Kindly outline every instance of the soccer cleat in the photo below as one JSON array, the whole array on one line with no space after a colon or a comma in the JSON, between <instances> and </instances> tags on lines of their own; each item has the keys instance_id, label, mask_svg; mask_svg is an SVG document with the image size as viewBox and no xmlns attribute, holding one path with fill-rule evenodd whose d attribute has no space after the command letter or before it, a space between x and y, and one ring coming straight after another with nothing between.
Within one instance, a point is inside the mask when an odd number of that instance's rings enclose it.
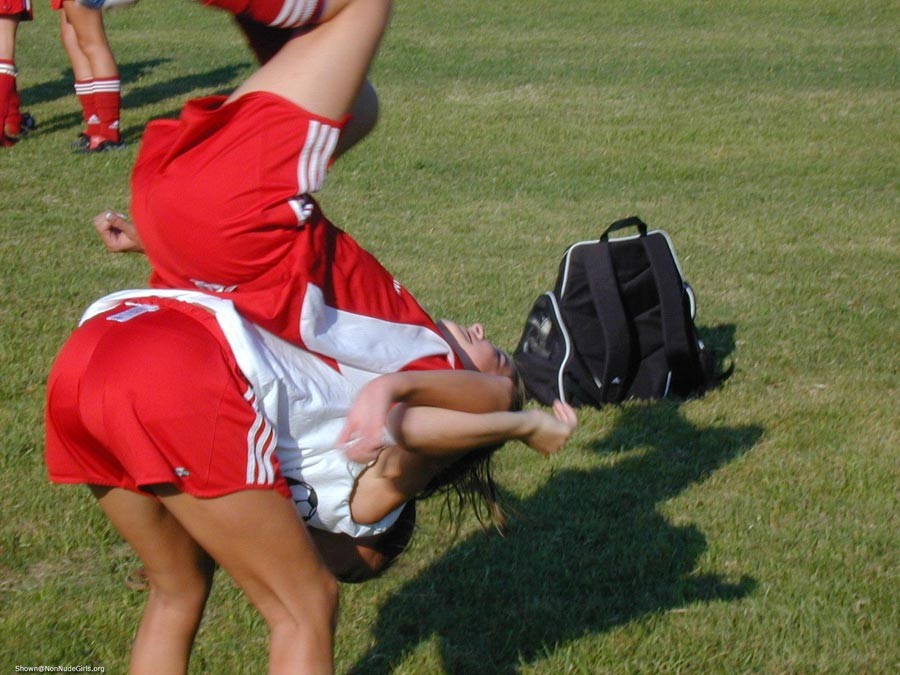
<instances>
[{"instance_id":1,"label":"soccer cleat","mask_svg":"<svg viewBox=\"0 0 900 675\"><path fill-rule=\"evenodd\" d=\"M72 149L78 151L83 151L89 146L90 142L90 137L86 132L81 132L71 144Z\"/></svg>"},{"instance_id":2,"label":"soccer cleat","mask_svg":"<svg viewBox=\"0 0 900 675\"><path fill-rule=\"evenodd\" d=\"M18 140L37 127L36 119L29 113L24 113L21 117L21 121L17 132L7 124L5 130L6 136Z\"/></svg>"},{"instance_id":3,"label":"soccer cleat","mask_svg":"<svg viewBox=\"0 0 900 675\"><path fill-rule=\"evenodd\" d=\"M27 112L22 114L22 133L24 134L29 132L37 128L37 123L35 117Z\"/></svg>"},{"instance_id":4,"label":"soccer cleat","mask_svg":"<svg viewBox=\"0 0 900 675\"><path fill-rule=\"evenodd\" d=\"M125 148L125 144L122 140L117 142L100 136L91 136L86 145L76 152L88 154L119 150Z\"/></svg>"}]
</instances>

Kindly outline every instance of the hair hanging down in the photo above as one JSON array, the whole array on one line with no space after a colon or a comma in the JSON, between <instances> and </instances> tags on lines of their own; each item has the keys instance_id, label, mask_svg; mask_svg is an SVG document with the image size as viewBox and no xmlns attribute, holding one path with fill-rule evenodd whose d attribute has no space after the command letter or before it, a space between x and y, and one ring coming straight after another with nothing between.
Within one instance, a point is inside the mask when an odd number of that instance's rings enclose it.
<instances>
[{"instance_id":1,"label":"hair hanging down","mask_svg":"<svg viewBox=\"0 0 900 675\"><path fill-rule=\"evenodd\" d=\"M474 450L468 453L436 475L416 499L424 499L437 494L445 495L444 511L455 520L457 532L461 521L458 516L468 504L471 507L482 528L486 530L492 525L501 535L505 532L506 516L498 498L498 490L491 471L491 460L494 453L502 447L504 442ZM515 392L510 410L520 410L526 398L526 393L522 379L517 370L513 376Z\"/></svg>"}]
</instances>

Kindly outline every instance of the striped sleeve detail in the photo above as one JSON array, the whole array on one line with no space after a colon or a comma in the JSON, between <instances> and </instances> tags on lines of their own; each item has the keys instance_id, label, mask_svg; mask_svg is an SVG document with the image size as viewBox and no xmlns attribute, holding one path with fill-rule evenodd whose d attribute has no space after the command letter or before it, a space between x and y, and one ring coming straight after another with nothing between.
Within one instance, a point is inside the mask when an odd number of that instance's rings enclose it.
<instances>
[{"instance_id":1,"label":"striped sleeve detail","mask_svg":"<svg viewBox=\"0 0 900 675\"><path fill-rule=\"evenodd\" d=\"M248 432L247 439L247 453L246 484L251 485L270 485L275 483L275 469L272 461L276 446L276 434L270 423L259 411L257 407L257 398L250 387L244 395L245 400L249 402L256 412L256 417Z\"/></svg>"},{"instance_id":2,"label":"striped sleeve detail","mask_svg":"<svg viewBox=\"0 0 900 675\"><path fill-rule=\"evenodd\" d=\"M280 11L273 21L269 23L270 26L282 28L293 28L305 25L318 14L319 0L285 0Z\"/></svg>"},{"instance_id":3,"label":"striped sleeve detail","mask_svg":"<svg viewBox=\"0 0 900 675\"><path fill-rule=\"evenodd\" d=\"M340 133L340 128L314 120L310 120L304 145L299 156L297 172L298 195L308 194L319 190L322 186L331 156L336 146Z\"/></svg>"}]
</instances>

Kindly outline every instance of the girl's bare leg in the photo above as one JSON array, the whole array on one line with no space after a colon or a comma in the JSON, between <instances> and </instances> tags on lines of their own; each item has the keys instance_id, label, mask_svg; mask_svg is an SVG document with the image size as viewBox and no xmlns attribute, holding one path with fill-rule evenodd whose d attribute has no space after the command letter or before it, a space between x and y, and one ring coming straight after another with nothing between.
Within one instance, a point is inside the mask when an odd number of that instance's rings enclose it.
<instances>
[{"instance_id":1,"label":"girl's bare leg","mask_svg":"<svg viewBox=\"0 0 900 675\"><path fill-rule=\"evenodd\" d=\"M149 596L132 650L129 670L132 674L153 673L161 675L185 673L194 637L198 628L211 583L214 566L211 560L197 543L157 500L118 488L91 487L112 524L132 547L143 562L150 588Z\"/></svg>"},{"instance_id":2,"label":"girl's bare leg","mask_svg":"<svg viewBox=\"0 0 900 675\"><path fill-rule=\"evenodd\" d=\"M65 0L62 11L66 21L72 28L76 39L76 44L84 59L89 64L90 74L83 78L76 72L76 79L99 78L118 78L118 69L105 32L101 11L89 9L80 5L74 0ZM77 66L67 45L66 51L72 61L73 69ZM67 39L63 37L64 47Z\"/></svg>"},{"instance_id":3,"label":"girl's bare leg","mask_svg":"<svg viewBox=\"0 0 900 675\"><path fill-rule=\"evenodd\" d=\"M72 26L67 19L65 11L60 11L60 40L72 66L74 76L77 81L89 80L93 78L90 62L81 50L78 43L78 39Z\"/></svg>"},{"instance_id":4,"label":"girl's bare leg","mask_svg":"<svg viewBox=\"0 0 900 675\"><path fill-rule=\"evenodd\" d=\"M248 490L213 499L196 499L169 486L162 486L156 491L162 503L193 537L230 575L265 619L270 631L270 673L307 673L311 675L333 672L333 636L337 605L337 583L317 555L307 530L297 517L292 502L273 491Z\"/></svg>"},{"instance_id":5,"label":"girl's bare leg","mask_svg":"<svg viewBox=\"0 0 900 675\"><path fill-rule=\"evenodd\" d=\"M391 0L335 0L326 4L326 12L320 25L295 37L233 93L229 101L253 91L267 91L279 95L316 114L335 119L349 112L366 77L370 64L376 53L390 14Z\"/></svg>"},{"instance_id":6,"label":"girl's bare leg","mask_svg":"<svg viewBox=\"0 0 900 675\"><path fill-rule=\"evenodd\" d=\"M15 61L15 52L16 36L19 20L15 18L3 15L0 19L0 59Z\"/></svg>"}]
</instances>

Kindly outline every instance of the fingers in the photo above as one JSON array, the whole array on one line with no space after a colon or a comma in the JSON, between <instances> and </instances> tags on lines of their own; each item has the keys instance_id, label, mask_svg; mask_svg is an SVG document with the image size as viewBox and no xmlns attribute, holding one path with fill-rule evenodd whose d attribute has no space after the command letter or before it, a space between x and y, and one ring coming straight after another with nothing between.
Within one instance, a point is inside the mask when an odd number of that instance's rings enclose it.
<instances>
[{"instance_id":1,"label":"fingers","mask_svg":"<svg viewBox=\"0 0 900 675\"><path fill-rule=\"evenodd\" d=\"M573 429L577 426L577 415L573 407L557 399L553 404L552 408L556 418L569 426Z\"/></svg>"},{"instance_id":2,"label":"fingers","mask_svg":"<svg viewBox=\"0 0 900 675\"><path fill-rule=\"evenodd\" d=\"M105 211L94 217L92 223L107 250L114 253L131 252L142 252L143 248L133 224L129 222L124 214L113 211Z\"/></svg>"},{"instance_id":3,"label":"fingers","mask_svg":"<svg viewBox=\"0 0 900 675\"><path fill-rule=\"evenodd\" d=\"M343 427L335 442L338 449L342 449L349 460L359 463L367 464L376 458L385 443L385 436L383 427L375 428L361 426L350 419Z\"/></svg>"},{"instance_id":4,"label":"fingers","mask_svg":"<svg viewBox=\"0 0 900 675\"><path fill-rule=\"evenodd\" d=\"M348 459L356 463L367 464L376 459L382 448L384 447L380 436L369 436L359 436L348 441L339 446L343 448Z\"/></svg>"}]
</instances>

